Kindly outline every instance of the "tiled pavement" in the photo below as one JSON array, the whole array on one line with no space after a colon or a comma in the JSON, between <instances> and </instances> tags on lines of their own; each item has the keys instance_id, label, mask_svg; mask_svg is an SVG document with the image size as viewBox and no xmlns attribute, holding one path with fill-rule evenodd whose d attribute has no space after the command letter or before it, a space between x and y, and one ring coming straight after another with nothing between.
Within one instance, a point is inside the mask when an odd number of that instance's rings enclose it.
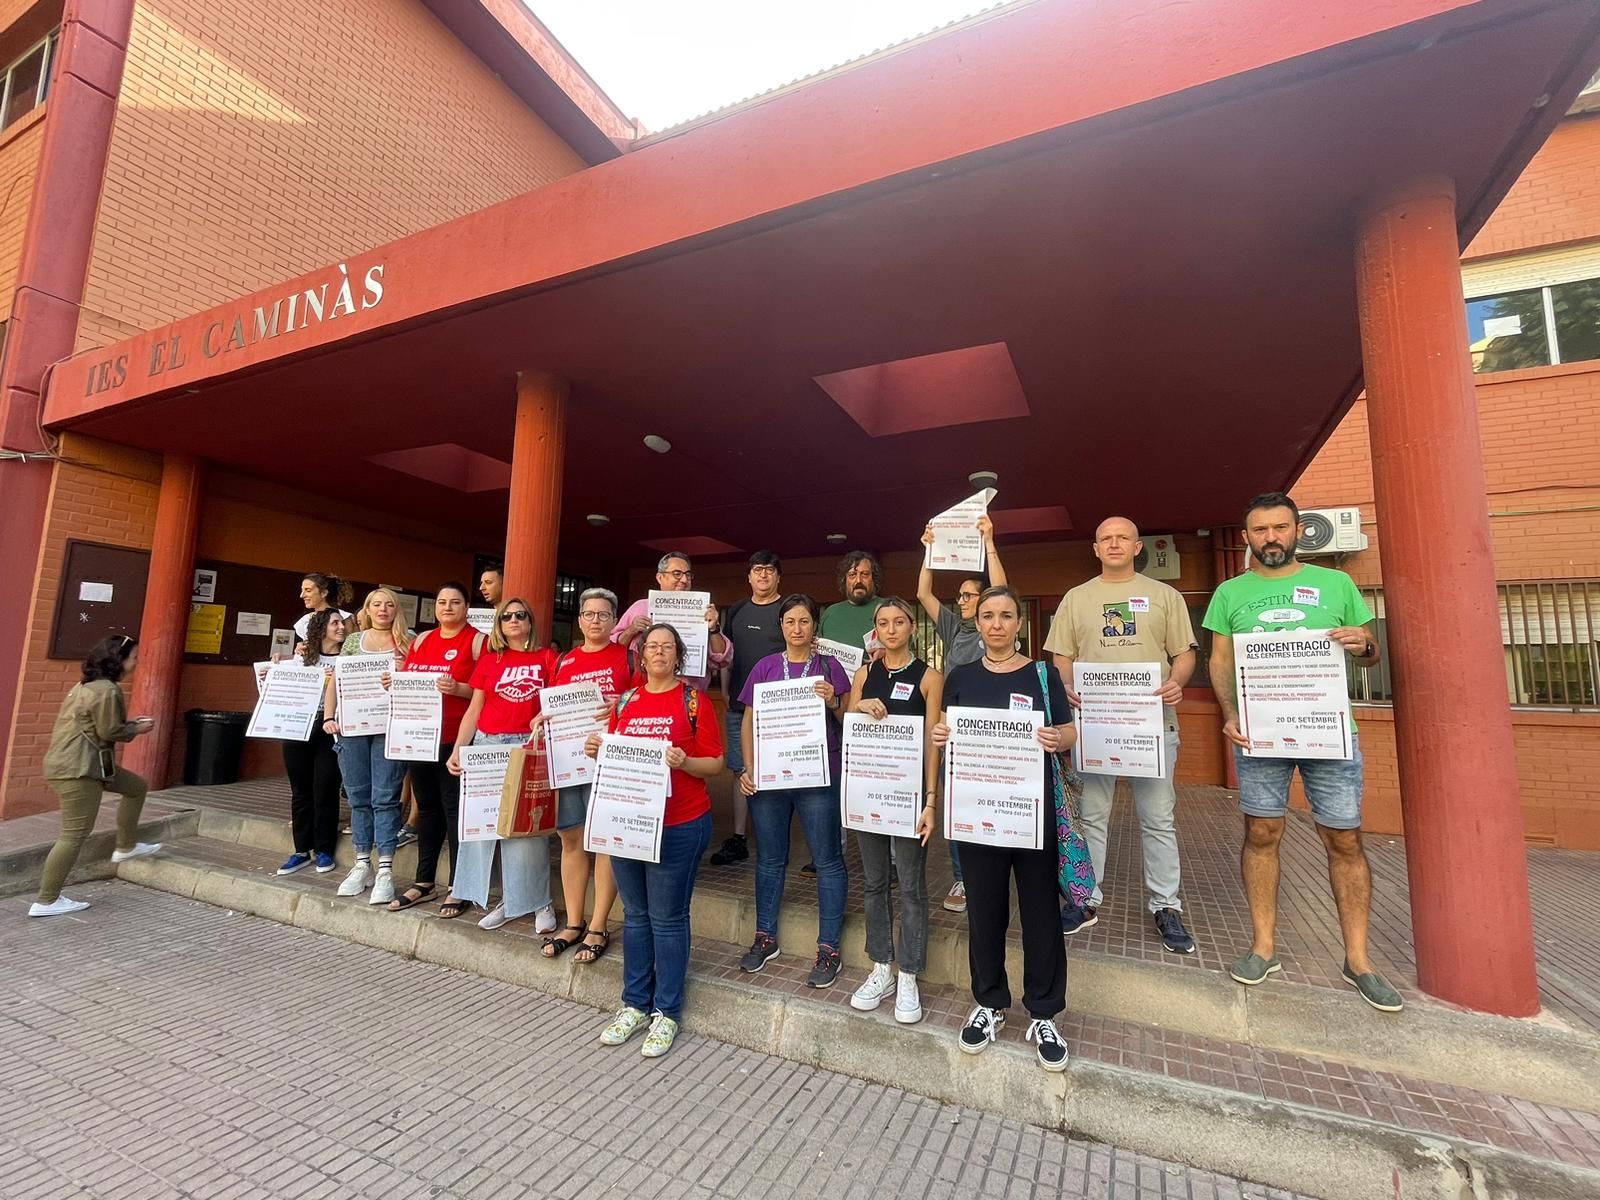
<instances>
[{"instance_id":1,"label":"tiled pavement","mask_svg":"<svg viewBox=\"0 0 1600 1200\"><path fill-rule=\"evenodd\" d=\"M1073 936L1072 947L1161 963L1174 968L1220 971L1250 943L1250 923L1236 869L1242 826L1233 792L1192 785L1180 788L1178 818L1184 877L1185 918L1198 943L1195 955L1177 956L1162 950L1145 908L1138 826L1125 790L1115 809L1108 847L1108 899L1097 926ZM1528 853L1542 994L1547 1010L1570 1023L1600 1032L1600 941L1580 936L1580 930L1600 928L1600 854L1531 847ZM1322 846L1308 817L1294 813L1283 844L1278 947L1285 980L1343 990L1341 945ZM1374 876L1371 946L1376 964L1409 1000L1419 998L1410 926L1409 893L1402 840L1370 835L1366 842ZM253 781L226 788L171 789L159 795L162 804L204 804L242 812L287 815L286 785L282 779ZM965 919L937 906L951 883L948 851L939 838L927 858L933 924L960 928ZM741 897L753 894L752 863L716 868L706 863L696 887ZM814 883L797 871L807 852L798 830L791 843L793 861L785 892L788 901L815 905ZM731 792L726 780L713 783L717 845L731 829ZM851 874L847 911L861 911L861 872L853 838L846 838L846 860Z\"/></svg>"},{"instance_id":2,"label":"tiled pavement","mask_svg":"<svg viewBox=\"0 0 1600 1200\"><path fill-rule=\"evenodd\" d=\"M1075 1057L1229 1090L1248 1097L1295 1103L1350 1117L1371 1119L1417 1131L1466 1139L1583 1167L1600 1169L1600 1115L1381 1071L1268 1050L1253 1045L1068 1011L1058 1021ZM834 988L821 992L804 986L810 966L809 947L791 947L755 976L740 974L736 964L742 948L697 936L691 951L692 969L700 976L758 986L816 1003L845 1008L861 973L843 972ZM181 852L189 862L215 869L270 874L261 851L242 845L201 839L184 844ZM965 987L924 984L921 989L926 1024L945 1027L953 1038L973 1003ZM505 924L494 936L518 941L530 957L540 952L531 916ZM333 896L341 876L338 872L320 876L301 871L291 885ZM1020 1045L1029 1017L1015 1004L999 1037ZM856 1017L893 1024L888 1006ZM364 898L335 902L367 907ZM438 911L431 904L417 911L428 914ZM1374 1021L1396 1019L1373 1013ZM610 953L621 953L620 937Z\"/></svg>"},{"instance_id":3,"label":"tiled pavement","mask_svg":"<svg viewBox=\"0 0 1600 1200\"><path fill-rule=\"evenodd\" d=\"M0 1077L0 1178L6 1200L232 1200L438 1197L810 1197L1109 1197L1113 1200L1226 1200L1287 1195L689 1035L661 1062L594 1044L598 1014L575 1003L124 884L99 882L79 889L95 906L81 918L0 921L0 1037L8 1062Z\"/></svg>"}]
</instances>

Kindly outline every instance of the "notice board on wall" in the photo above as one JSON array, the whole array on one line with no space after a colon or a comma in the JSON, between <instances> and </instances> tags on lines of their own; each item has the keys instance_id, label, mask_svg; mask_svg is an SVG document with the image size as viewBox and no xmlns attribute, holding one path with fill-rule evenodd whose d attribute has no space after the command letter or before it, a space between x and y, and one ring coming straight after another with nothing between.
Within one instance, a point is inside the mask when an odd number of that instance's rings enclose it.
<instances>
[{"instance_id":1,"label":"notice board on wall","mask_svg":"<svg viewBox=\"0 0 1600 1200\"><path fill-rule=\"evenodd\" d=\"M51 659L83 660L96 642L111 634L138 636L142 616L150 556L147 551L74 540L67 541L48 654Z\"/></svg>"},{"instance_id":2,"label":"notice board on wall","mask_svg":"<svg viewBox=\"0 0 1600 1200\"><path fill-rule=\"evenodd\" d=\"M290 629L307 612L299 595L304 573L214 560L196 560L196 595L185 652L185 662L232 665L251 665L269 657L274 647L273 631ZM418 614L420 628L432 625L432 604L424 605L422 593L407 591L400 594L403 607ZM346 610L355 612L375 583L352 581L353 597Z\"/></svg>"}]
</instances>

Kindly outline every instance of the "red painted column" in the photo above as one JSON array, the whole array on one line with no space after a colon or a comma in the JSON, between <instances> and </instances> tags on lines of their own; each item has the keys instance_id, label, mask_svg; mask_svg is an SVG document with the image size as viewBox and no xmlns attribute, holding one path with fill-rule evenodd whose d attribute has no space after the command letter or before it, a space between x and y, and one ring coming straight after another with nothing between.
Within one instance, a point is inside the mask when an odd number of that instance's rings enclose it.
<instances>
[{"instance_id":1,"label":"red painted column","mask_svg":"<svg viewBox=\"0 0 1600 1200\"><path fill-rule=\"evenodd\" d=\"M1425 175L1379 199L1360 220L1356 249L1357 284L1372 457L1395 699L1399 771L1419 983L1433 996L1480 1011L1525 1017L1539 1011L1523 826L1503 654L1475 391L1469 360L1453 180Z\"/></svg>"},{"instance_id":2,"label":"red painted column","mask_svg":"<svg viewBox=\"0 0 1600 1200\"><path fill-rule=\"evenodd\" d=\"M550 638L552 629L569 388L565 380L543 372L529 371L519 374L505 555L504 596L524 596L534 613L538 643L542 645Z\"/></svg>"},{"instance_id":3,"label":"red painted column","mask_svg":"<svg viewBox=\"0 0 1600 1200\"><path fill-rule=\"evenodd\" d=\"M140 637L140 663L133 680L129 706L130 716L148 715L157 718L156 730L130 744L124 756L127 768L146 778L154 788L168 783L167 765L176 720L178 695L193 586L193 573L202 497L202 474L199 462L190 456L168 454L164 458Z\"/></svg>"}]
</instances>

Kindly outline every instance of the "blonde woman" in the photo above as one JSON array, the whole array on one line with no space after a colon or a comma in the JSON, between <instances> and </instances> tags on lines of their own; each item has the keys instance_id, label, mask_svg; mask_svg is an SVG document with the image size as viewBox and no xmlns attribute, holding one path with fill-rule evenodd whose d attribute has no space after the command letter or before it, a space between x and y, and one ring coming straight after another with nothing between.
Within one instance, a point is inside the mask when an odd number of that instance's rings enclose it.
<instances>
[{"instance_id":1,"label":"blonde woman","mask_svg":"<svg viewBox=\"0 0 1600 1200\"><path fill-rule=\"evenodd\" d=\"M356 896L371 886L370 904L388 904L394 897L392 869L400 822L400 795L408 764L389 760L385 755L385 735L381 733L368 735L340 735L337 746L339 766L351 811L351 825L356 854L355 864L338 889L339 896ZM389 654L398 670L413 638L401 620L399 600L388 588L380 587L369 592L357 617L357 630L346 639L340 655ZM329 734L340 733L334 679L330 677L323 711L329 715L322 728ZM375 874L371 860L375 848L378 855Z\"/></svg>"}]
</instances>

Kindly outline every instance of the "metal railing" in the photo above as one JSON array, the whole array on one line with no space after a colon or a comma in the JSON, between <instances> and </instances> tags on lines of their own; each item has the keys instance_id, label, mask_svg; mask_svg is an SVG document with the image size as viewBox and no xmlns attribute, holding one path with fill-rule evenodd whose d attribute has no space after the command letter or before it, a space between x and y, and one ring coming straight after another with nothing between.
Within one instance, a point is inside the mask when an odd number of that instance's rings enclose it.
<instances>
[{"instance_id":1,"label":"metal railing","mask_svg":"<svg viewBox=\"0 0 1600 1200\"><path fill-rule=\"evenodd\" d=\"M1600 706L1600 580L1594 578L1503 582L1496 585L1508 692L1513 705L1576 710ZM1385 703L1393 701L1393 686L1388 667L1388 617L1382 588L1361 588L1362 595L1376 618L1375 632L1385 654L1378 669L1351 671L1350 696L1357 703Z\"/></svg>"}]
</instances>

